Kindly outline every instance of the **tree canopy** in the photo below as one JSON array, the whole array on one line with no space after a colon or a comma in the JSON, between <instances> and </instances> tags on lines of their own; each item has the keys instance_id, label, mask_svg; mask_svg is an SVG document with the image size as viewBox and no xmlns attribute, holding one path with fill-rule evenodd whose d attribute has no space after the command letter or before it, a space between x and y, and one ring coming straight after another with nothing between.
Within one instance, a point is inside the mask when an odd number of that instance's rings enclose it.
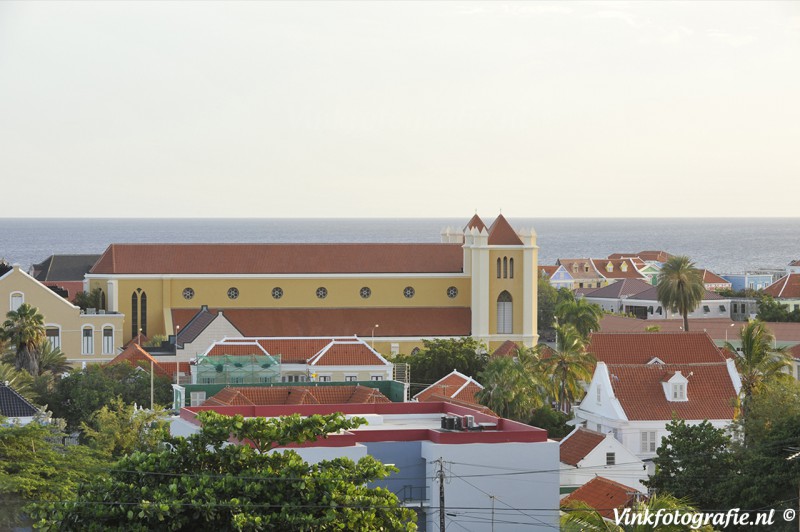
<instances>
[{"instance_id":1,"label":"tree canopy","mask_svg":"<svg viewBox=\"0 0 800 532\"><path fill-rule=\"evenodd\" d=\"M546 396L545 387L539 375L535 370L535 365L538 355L535 349L522 349L517 352L517 357L503 356L493 357L484 370L479 376L479 380L484 387L476 396L480 403L491 409L500 416L524 422L528 422L532 416L533 410L543 405Z\"/></svg>"},{"instance_id":2,"label":"tree canopy","mask_svg":"<svg viewBox=\"0 0 800 532\"><path fill-rule=\"evenodd\" d=\"M396 496L385 488L367 488L367 483L385 478L397 468L384 465L368 455L356 462L344 457L309 465L293 450L273 450L277 446L316 440L336 431L357 427L364 419L347 419L341 414L303 418L297 415L279 419L228 417L209 411L200 414L202 431L189 437L171 437L162 451L147 453L136 452L122 459L111 469L108 477L99 479L82 489L74 502L50 503L33 507L40 527L45 530L105 530L110 528L137 531L160 529L185 530L266 530L299 531L353 530L358 531L387 530L415 530L415 512L401 506ZM229 437L242 443L228 444Z\"/></svg>"},{"instance_id":3,"label":"tree canopy","mask_svg":"<svg viewBox=\"0 0 800 532\"><path fill-rule=\"evenodd\" d=\"M18 309L9 311L6 316L7 318L0 329L0 336L9 342L14 350L15 356L15 365L17 369L24 369L34 376L39 375L39 367L37 353L38 348L46 339L43 315L35 308L24 302Z\"/></svg>"},{"instance_id":4,"label":"tree canopy","mask_svg":"<svg viewBox=\"0 0 800 532\"><path fill-rule=\"evenodd\" d=\"M685 331L689 331L688 313L692 312L702 300L705 290L702 273L687 256L674 256L667 260L663 265L658 276L657 293L658 300L671 311L680 313L683 317Z\"/></svg>"},{"instance_id":5,"label":"tree canopy","mask_svg":"<svg viewBox=\"0 0 800 532\"><path fill-rule=\"evenodd\" d=\"M393 358L393 362L410 364L412 380L416 384L412 386L412 395L450 373L455 369L464 374L473 377L477 376L485 368L489 358L487 352L486 346L471 337L466 337L455 339L445 339L423 340L424 348L414 355L399 355Z\"/></svg>"},{"instance_id":6,"label":"tree canopy","mask_svg":"<svg viewBox=\"0 0 800 532\"><path fill-rule=\"evenodd\" d=\"M600 320L603 316L603 312L600 306L596 304L590 303L584 298L573 298L570 293L570 297L561 296L555 311L559 326L568 325L572 326L584 340L588 338L590 333L594 331L598 331L600 327Z\"/></svg>"}]
</instances>

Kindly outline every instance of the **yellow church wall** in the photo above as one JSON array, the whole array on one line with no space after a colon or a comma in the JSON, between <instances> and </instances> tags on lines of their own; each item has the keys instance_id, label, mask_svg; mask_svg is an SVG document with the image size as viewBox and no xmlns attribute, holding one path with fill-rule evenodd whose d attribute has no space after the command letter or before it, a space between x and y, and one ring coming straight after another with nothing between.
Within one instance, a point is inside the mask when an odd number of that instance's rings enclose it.
<instances>
[{"instance_id":1,"label":"yellow church wall","mask_svg":"<svg viewBox=\"0 0 800 532\"><path fill-rule=\"evenodd\" d=\"M513 334L518 335L522 334L523 276L523 254L522 250L504 249L491 249L490 254L491 273L489 281L489 306L490 334L497 334L497 299L504 290L508 291L512 296L513 314ZM497 278L496 266L498 257L501 261L505 257L514 260L514 278L503 278L501 273L501 278Z\"/></svg>"}]
</instances>

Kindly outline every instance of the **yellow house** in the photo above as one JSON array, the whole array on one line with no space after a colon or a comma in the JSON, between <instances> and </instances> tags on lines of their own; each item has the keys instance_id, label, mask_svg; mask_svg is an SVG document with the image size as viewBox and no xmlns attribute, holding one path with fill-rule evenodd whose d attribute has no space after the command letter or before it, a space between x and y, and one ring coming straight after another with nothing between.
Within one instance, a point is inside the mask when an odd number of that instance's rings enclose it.
<instances>
[{"instance_id":1,"label":"yellow house","mask_svg":"<svg viewBox=\"0 0 800 532\"><path fill-rule=\"evenodd\" d=\"M83 313L80 308L74 305L20 269L19 264L15 266L0 278L0 316L5 320L6 313L25 303L37 308L44 317L47 339L56 347L62 350L73 365L85 362L106 362L113 358L122 344L124 315L118 312L98 311L92 314Z\"/></svg>"},{"instance_id":2,"label":"yellow house","mask_svg":"<svg viewBox=\"0 0 800 532\"><path fill-rule=\"evenodd\" d=\"M410 352L421 345L422 338L472 336L495 348L507 340L531 346L537 343L536 314L538 250L534 231L515 231L501 214L488 228L476 214L462 231L444 230L441 243L409 244L387 243L335 244L111 244L86 276L87 289L100 288L105 293L109 309L129 316L122 339L126 341L141 331L146 335L172 335L187 327L202 307L215 315L220 312L244 336L353 336L368 338L379 352Z\"/></svg>"}]
</instances>

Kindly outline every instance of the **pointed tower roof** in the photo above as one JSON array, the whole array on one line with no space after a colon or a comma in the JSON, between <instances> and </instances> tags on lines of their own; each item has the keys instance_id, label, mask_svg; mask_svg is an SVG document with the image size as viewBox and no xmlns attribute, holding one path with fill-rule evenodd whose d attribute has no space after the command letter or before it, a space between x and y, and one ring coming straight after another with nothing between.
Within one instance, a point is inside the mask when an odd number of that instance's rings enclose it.
<instances>
[{"instance_id":1,"label":"pointed tower roof","mask_svg":"<svg viewBox=\"0 0 800 532\"><path fill-rule=\"evenodd\" d=\"M488 242L489 245L523 245L523 243L515 231L502 214L499 214L490 227L488 231L489 235Z\"/></svg>"},{"instance_id":2,"label":"pointed tower roof","mask_svg":"<svg viewBox=\"0 0 800 532\"><path fill-rule=\"evenodd\" d=\"M479 231L486 229L486 225L478 215L477 212L468 222L464 229L465 231L476 227Z\"/></svg>"}]
</instances>

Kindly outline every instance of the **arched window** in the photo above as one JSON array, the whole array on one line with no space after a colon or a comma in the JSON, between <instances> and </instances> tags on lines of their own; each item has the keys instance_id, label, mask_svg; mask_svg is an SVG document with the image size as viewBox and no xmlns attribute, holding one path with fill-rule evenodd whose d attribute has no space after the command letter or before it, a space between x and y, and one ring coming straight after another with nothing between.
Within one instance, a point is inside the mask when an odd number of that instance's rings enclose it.
<instances>
[{"instance_id":1,"label":"arched window","mask_svg":"<svg viewBox=\"0 0 800 532\"><path fill-rule=\"evenodd\" d=\"M138 318L138 295L136 291L133 291L131 298L131 313L132 333L132 337L136 337L139 333Z\"/></svg>"},{"instance_id":2,"label":"arched window","mask_svg":"<svg viewBox=\"0 0 800 532\"><path fill-rule=\"evenodd\" d=\"M507 290L500 293L497 299L497 334L511 334L513 329L513 304L511 295Z\"/></svg>"},{"instance_id":3,"label":"arched window","mask_svg":"<svg viewBox=\"0 0 800 532\"><path fill-rule=\"evenodd\" d=\"M146 292L142 292L140 298L140 307L141 311L140 316L140 326L143 335L147 336L147 299Z\"/></svg>"},{"instance_id":4,"label":"arched window","mask_svg":"<svg viewBox=\"0 0 800 532\"><path fill-rule=\"evenodd\" d=\"M10 311L14 311L18 310L20 306L24 303L24 294L20 292L15 292L11 294L10 301Z\"/></svg>"},{"instance_id":5,"label":"arched window","mask_svg":"<svg viewBox=\"0 0 800 532\"><path fill-rule=\"evenodd\" d=\"M103 337L102 350L103 354L114 354L114 334L113 327L109 326L104 326L103 331Z\"/></svg>"},{"instance_id":6,"label":"arched window","mask_svg":"<svg viewBox=\"0 0 800 532\"><path fill-rule=\"evenodd\" d=\"M497 260L497 277L498 279L501 278L501 260L499 257Z\"/></svg>"},{"instance_id":7,"label":"arched window","mask_svg":"<svg viewBox=\"0 0 800 532\"><path fill-rule=\"evenodd\" d=\"M508 278L508 259L509 258L505 257L503 259L503 278Z\"/></svg>"},{"instance_id":8,"label":"arched window","mask_svg":"<svg viewBox=\"0 0 800 532\"><path fill-rule=\"evenodd\" d=\"M514 277L514 260L515 259L511 258L509 260L509 277L513 279Z\"/></svg>"},{"instance_id":9,"label":"arched window","mask_svg":"<svg viewBox=\"0 0 800 532\"><path fill-rule=\"evenodd\" d=\"M81 351L83 355L94 355L94 332L92 326L85 326L82 330L82 351Z\"/></svg>"}]
</instances>

